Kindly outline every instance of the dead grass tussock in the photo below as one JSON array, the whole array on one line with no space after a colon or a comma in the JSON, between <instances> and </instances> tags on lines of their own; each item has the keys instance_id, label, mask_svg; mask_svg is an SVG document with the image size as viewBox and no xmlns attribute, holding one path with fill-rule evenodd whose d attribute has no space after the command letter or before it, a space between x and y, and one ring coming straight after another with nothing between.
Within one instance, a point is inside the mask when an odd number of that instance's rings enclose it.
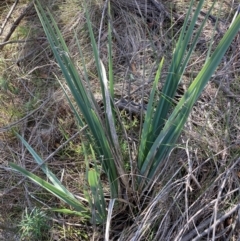
<instances>
[{"instance_id":1,"label":"dead grass tussock","mask_svg":"<svg viewBox=\"0 0 240 241\"><path fill-rule=\"evenodd\" d=\"M125 205L122 211L113 214L110 233L111 239L128 240L232 240L240 237L238 215L240 165L239 161L240 119L238 103L239 93L239 36L233 43L226 56L225 60L213 78L220 82L211 82L195 106L184 132L179 140L179 144L167 162L162 165L161 178L155 182L151 189L133 199L130 193L128 199L135 201L136 207ZM58 68L54 63L45 37L34 12L22 21L22 28L26 30L24 37L34 39L34 41L23 44L5 46L4 50L1 54L1 63L2 77L6 80L7 88L1 92L1 128L5 127L36 110L36 111L16 125L17 129L43 158L47 157L77 131L72 113L55 83L54 73L61 78ZM169 61L173 38L178 32L182 22L176 18L172 19L174 27L169 31L169 17L173 8L166 3L161 15L152 1L146 1L150 4L145 8L142 0L137 7L134 1L112 1L113 51L114 68L117 84L117 95L125 96L139 88L130 98L141 99L142 91L147 98L151 84L146 85L142 90L143 83L151 83L155 70L154 65L156 60L163 56ZM74 60L82 73L81 59L76 54L77 47L71 30L75 29L84 53L93 86L97 83L96 74L86 30L84 14L78 4L73 1L71 6L66 2L51 7L63 32ZM1 202L1 222L8 223L15 219L19 219L24 208L41 202L51 206L61 205L61 203L29 182L25 181L3 196ZM48 162L50 167L60 178L63 173L63 181L72 192L78 195L83 183L84 170L79 139L74 139ZM7 162L13 160L31 170L35 167L32 158L10 132L5 129L0 135L1 172L0 179L1 194L19 182L22 178L8 169ZM102 233L98 227L93 228L81 223L74 217L63 216L55 218L55 226L52 231L52 240L65 236L76 241L80 236L87 241L92 234L98 240ZM209 19L197 46L196 52L183 78L183 89L188 86L204 61L209 40L212 36L213 20ZM90 14L93 22L95 37L99 36L99 20L103 17L103 24L100 36L100 45L101 57L106 66L107 60L107 34L106 15L102 16L103 4L93 0ZM236 0L232 6L224 2L220 16L219 27L214 36L214 48L229 24L232 16L231 8L237 5ZM187 1L175 1L173 12L179 16L185 12ZM73 13L74 4L80 8ZM213 10L213 16L217 16L217 10ZM37 198L37 203L32 197ZM82 232L76 232L80 228Z\"/></svg>"}]
</instances>

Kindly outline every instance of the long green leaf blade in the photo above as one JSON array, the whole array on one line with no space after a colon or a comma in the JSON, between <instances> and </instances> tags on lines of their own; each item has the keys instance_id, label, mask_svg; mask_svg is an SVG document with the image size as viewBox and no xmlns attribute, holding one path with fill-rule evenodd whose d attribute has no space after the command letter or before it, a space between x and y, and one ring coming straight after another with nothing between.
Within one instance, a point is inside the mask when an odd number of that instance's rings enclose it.
<instances>
[{"instance_id":1,"label":"long green leaf blade","mask_svg":"<svg viewBox=\"0 0 240 241\"><path fill-rule=\"evenodd\" d=\"M71 194L62 184L59 180L49 169L46 164L44 164L42 159L39 156L33 149L20 135L16 134L18 137L26 147L31 154L34 158L34 159L41 168L42 170L53 184L56 188L65 193L73 198L72 192Z\"/></svg>"},{"instance_id":2,"label":"long green leaf blade","mask_svg":"<svg viewBox=\"0 0 240 241\"><path fill-rule=\"evenodd\" d=\"M99 117L96 113L96 109L93 104L94 102L89 99L92 94L88 95L83 83L69 55L68 49L58 28L49 11L48 14L50 20L46 15L38 0L36 3L36 9L52 50L57 61L62 71L67 83L76 102L91 132L88 136L91 142L93 141L95 142L94 146L99 156L105 156L102 160L103 169L107 174L109 178L113 197L116 197L118 194L118 183L117 172L115 164L112 160L113 160L113 155L111 150L111 143L106 134L105 130ZM99 75L102 80L102 75L96 44L91 27L90 21L88 17L87 18L88 26L93 48L93 50ZM102 90L104 90L102 82ZM114 149L114 144L112 146Z\"/></svg>"},{"instance_id":3,"label":"long green leaf blade","mask_svg":"<svg viewBox=\"0 0 240 241\"><path fill-rule=\"evenodd\" d=\"M197 100L200 95L216 69L237 33L238 33L240 24L240 14L236 19L233 24L228 30L225 34L223 38L220 42L212 55L205 64L195 79L181 99L168 119L162 131L153 144L148 156L146 159L146 164L142 167L141 174L146 175L151 179L157 173L159 164L169 154L181 131L194 104ZM148 167L151 162L151 168Z\"/></svg>"},{"instance_id":4,"label":"long green leaf blade","mask_svg":"<svg viewBox=\"0 0 240 241\"><path fill-rule=\"evenodd\" d=\"M147 148L147 142L149 139L149 133L153 132L152 131L152 120L154 105L154 100L155 94L158 84L160 77L163 64L164 60L164 58L163 58L160 63L156 74L152 89L151 91L146 113L143 128L141 135L141 140L139 148L138 157L138 168L141 169L144 162L147 154L149 150Z\"/></svg>"},{"instance_id":5,"label":"long green leaf blade","mask_svg":"<svg viewBox=\"0 0 240 241\"><path fill-rule=\"evenodd\" d=\"M52 193L52 194L60 199L66 203L71 206L77 211L81 213L84 218L90 218L89 216L89 212L77 199L73 198L66 193L53 186L53 185L47 182L30 172L24 169L13 163L8 164L14 169L18 171L28 178L32 181L48 191Z\"/></svg>"}]
</instances>

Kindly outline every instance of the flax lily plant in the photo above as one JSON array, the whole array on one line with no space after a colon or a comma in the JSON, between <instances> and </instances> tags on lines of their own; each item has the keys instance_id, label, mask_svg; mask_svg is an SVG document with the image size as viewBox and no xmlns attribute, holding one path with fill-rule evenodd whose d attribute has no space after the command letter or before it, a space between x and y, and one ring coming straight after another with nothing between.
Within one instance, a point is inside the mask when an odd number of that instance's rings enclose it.
<instances>
[{"instance_id":1,"label":"flax lily plant","mask_svg":"<svg viewBox=\"0 0 240 241\"><path fill-rule=\"evenodd\" d=\"M207 59L201 70L174 108L172 102L186 67L193 52L199 36L208 17L209 12L194 36L193 31L204 1L200 0L193 15L191 15L193 7L192 1L173 54L167 77L158 102L156 104L156 91L164 60L160 61L151 92L145 116L136 160L138 171L131 176L132 182L128 180L129 172L124 163L118 138L116 124L119 118L117 108L114 104L114 82L112 58L111 23L108 30L109 38L108 44L109 56L109 64L107 72L100 58L90 19L87 10L86 15L88 29L99 79L104 106L105 118L102 117L101 112L92 92L80 44L75 35L84 69L84 79L80 76L69 55L69 51L57 26L50 12L43 9L39 0L35 2L35 7L55 58L64 76L67 85L70 90L75 102L73 103L61 83L63 89L74 112L80 128L87 125L86 134L90 145L92 159L96 160L94 168L90 168L88 162L88 154L84 146L86 161L86 181L85 200L80 201L66 189L37 154L22 137L18 136L47 176L51 183L47 182L19 166L13 163L10 164L12 168L20 172L71 206L75 210L65 209L54 209L58 211L77 214L86 219L99 224L106 222L108 214L107 204L105 199L100 177L100 169L96 161L100 164L103 171L107 176L110 188L111 206L110 211L114 209L112 200L121 200L124 192L133 190L139 193L150 186L151 182L160 178L158 175L161 163L166 161L180 134L194 105L219 64L229 46L239 30L240 22L240 16L237 16L231 26L225 34L215 50ZM110 17L110 3L108 7ZM129 164L131 158L129 154Z\"/></svg>"}]
</instances>

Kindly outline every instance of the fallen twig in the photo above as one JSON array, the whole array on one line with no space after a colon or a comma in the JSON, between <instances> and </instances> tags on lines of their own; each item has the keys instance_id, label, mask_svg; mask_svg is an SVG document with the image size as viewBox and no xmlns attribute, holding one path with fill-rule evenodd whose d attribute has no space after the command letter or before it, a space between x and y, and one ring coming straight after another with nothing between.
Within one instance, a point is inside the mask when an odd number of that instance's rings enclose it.
<instances>
[{"instance_id":1,"label":"fallen twig","mask_svg":"<svg viewBox=\"0 0 240 241\"><path fill-rule=\"evenodd\" d=\"M10 38L13 33L21 21L24 17L30 10L34 5L34 1L32 1L24 10L21 14L16 20L13 24L9 32L3 41L3 42L7 42ZM0 45L0 51L4 46L5 45Z\"/></svg>"},{"instance_id":2,"label":"fallen twig","mask_svg":"<svg viewBox=\"0 0 240 241\"><path fill-rule=\"evenodd\" d=\"M2 24L1 28L0 29L0 35L1 35L10 17L19 1L20 0L15 0L15 1L6 17L3 23Z\"/></svg>"},{"instance_id":3,"label":"fallen twig","mask_svg":"<svg viewBox=\"0 0 240 241\"><path fill-rule=\"evenodd\" d=\"M227 87L223 86L219 80L215 79L211 80L218 86L220 90L224 92L224 95L225 93L227 97L232 98L236 101L239 102L240 102L240 96L235 95L234 93L230 91Z\"/></svg>"}]
</instances>

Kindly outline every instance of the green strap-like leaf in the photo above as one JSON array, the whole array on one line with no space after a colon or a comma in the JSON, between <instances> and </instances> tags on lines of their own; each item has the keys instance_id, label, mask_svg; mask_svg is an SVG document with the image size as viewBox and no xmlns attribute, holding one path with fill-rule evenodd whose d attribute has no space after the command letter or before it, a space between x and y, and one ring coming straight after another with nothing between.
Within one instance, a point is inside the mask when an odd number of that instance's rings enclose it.
<instances>
[{"instance_id":1,"label":"green strap-like leaf","mask_svg":"<svg viewBox=\"0 0 240 241\"><path fill-rule=\"evenodd\" d=\"M49 183L40 178L32 173L24 169L13 163L8 164L14 169L18 171L28 178L32 181L39 185L43 188L50 192L55 196L74 208L74 209L82 214L82 217L89 219L90 218L89 214L89 210L82 205L78 200L73 197L68 195L68 193L66 193L60 190Z\"/></svg>"}]
</instances>

